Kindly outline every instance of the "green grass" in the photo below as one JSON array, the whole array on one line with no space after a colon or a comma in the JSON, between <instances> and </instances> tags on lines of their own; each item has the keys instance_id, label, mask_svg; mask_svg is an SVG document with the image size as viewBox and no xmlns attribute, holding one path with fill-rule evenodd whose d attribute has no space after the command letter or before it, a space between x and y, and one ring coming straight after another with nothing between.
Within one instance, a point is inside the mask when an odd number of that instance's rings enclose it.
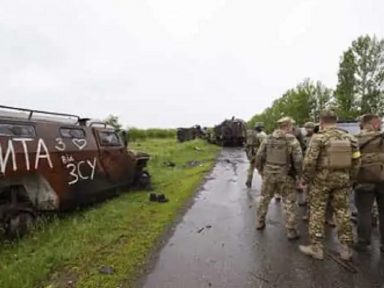
<instances>
[{"instance_id":1,"label":"green grass","mask_svg":"<svg viewBox=\"0 0 384 288\"><path fill-rule=\"evenodd\" d=\"M128 137L129 141L135 141L148 139L153 138L157 139L172 138L176 139L176 129L162 129L154 128L144 129L140 129L132 127L128 129Z\"/></svg>"},{"instance_id":2,"label":"green grass","mask_svg":"<svg viewBox=\"0 0 384 288\"><path fill-rule=\"evenodd\" d=\"M49 221L43 227L32 233L15 244L5 243L0 244L0 288L59 287L67 287L69 281L73 281L75 287L133 287L136 279L144 267L152 249L200 184L204 176L212 167L218 148L199 140L178 144L175 139L153 139L138 143L129 144L135 149L149 152L152 156L149 167L153 180L155 191L165 193L171 201L165 204L153 203L148 201L148 194L142 191L126 193L118 197L88 209L73 213L67 216ZM101 274L98 269L104 266L113 268L113 273L109 275ZM185 164L194 160L201 161L201 165L191 167ZM164 161L172 161L177 165L173 168L164 167Z\"/></svg>"}]
</instances>

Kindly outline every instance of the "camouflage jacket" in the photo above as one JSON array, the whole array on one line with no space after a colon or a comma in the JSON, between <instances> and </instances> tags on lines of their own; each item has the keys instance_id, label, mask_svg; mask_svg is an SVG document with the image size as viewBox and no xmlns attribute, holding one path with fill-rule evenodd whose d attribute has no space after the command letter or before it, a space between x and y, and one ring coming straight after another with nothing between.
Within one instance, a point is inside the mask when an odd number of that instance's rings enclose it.
<instances>
[{"instance_id":1,"label":"camouflage jacket","mask_svg":"<svg viewBox=\"0 0 384 288\"><path fill-rule=\"evenodd\" d=\"M360 155L358 141L354 136L334 127L329 128L326 128L318 133L313 135L308 148L307 149L303 165L303 178L305 182L310 183L316 180L327 181L340 181L344 182L356 179L360 165ZM329 171L329 170L321 165L326 157L326 146L331 139L342 140L349 140L351 147L352 155L351 153L352 164L350 169L338 170Z\"/></svg>"},{"instance_id":2,"label":"camouflage jacket","mask_svg":"<svg viewBox=\"0 0 384 288\"><path fill-rule=\"evenodd\" d=\"M313 136L314 135L309 136L307 134L304 138L305 150L307 149Z\"/></svg>"},{"instance_id":3,"label":"camouflage jacket","mask_svg":"<svg viewBox=\"0 0 384 288\"><path fill-rule=\"evenodd\" d=\"M258 132L254 130L248 130L247 133L246 149L247 157L250 159L255 157L259 148L260 147L262 142L267 138L267 134L264 131Z\"/></svg>"},{"instance_id":4,"label":"camouflage jacket","mask_svg":"<svg viewBox=\"0 0 384 288\"><path fill-rule=\"evenodd\" d=\"M301 177L303 156L302 151L300 144L294 135L285 132L281 130L276 130L263 141L257 153L255 165L257 170L262 174L266 175L275 174L286 175L288 174L294 177ZM268 143L272 138L285 140L287 144L288 156L288 165L283 166L281 165L274 165L267 162Z\"/></svg>"},{"instance_id":5,"label":"camouflage jacket","mask_svg":"<svg viewBox=\"0 0 384 288\"><path fill-rule=\"evenodd\" d=\"M363 165L365 161L369 160L374 159L374 162L379 162L383 163L384 161L384 150L382 145L384 145L381 141L383 140L379 138L375 141L371 141L373 145L377 145L377 141L381 146L381 150L379 147L379 151L372 153L371 149L369 149L369 145L365 146L367 147L360 150L362 157L362 165L361 169L363 169ZM368 127L364 129L359 133L355 135L358 140L360 146L369 139L371 139L375 137L383 135L381 131L377 131L372 127ZM361 189L363 188L367 190L371 190L375 188L375 184L365 183L359 183L358 188ZM371 164L370 160L367 162ZM368 156L371 159L367 159ZM367 150L366 148L368 148L368 152Z\"/></svg>"}]
</instances>

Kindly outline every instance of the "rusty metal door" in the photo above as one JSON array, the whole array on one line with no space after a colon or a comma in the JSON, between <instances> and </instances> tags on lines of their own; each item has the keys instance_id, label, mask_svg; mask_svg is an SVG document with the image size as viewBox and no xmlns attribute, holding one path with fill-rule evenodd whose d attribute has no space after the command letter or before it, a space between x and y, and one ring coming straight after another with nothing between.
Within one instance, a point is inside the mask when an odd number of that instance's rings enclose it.
<instances>
[{"instance_id":1,"label":"rusty metal door","mask_svg":"<svg viewBox=\"0 0 384 288\"><path fill-rule=\"evenodd\" d=\"M121 139L118 134L114 131L110 129L106 129L94 128L94 133L98 142L99 147L100 151L100 160L101 164L105 171L109 180L118 185L125 185L130 184L133 182L136 164L136 160L132 157L128 153Z\"/></svg>"}]
</instances>

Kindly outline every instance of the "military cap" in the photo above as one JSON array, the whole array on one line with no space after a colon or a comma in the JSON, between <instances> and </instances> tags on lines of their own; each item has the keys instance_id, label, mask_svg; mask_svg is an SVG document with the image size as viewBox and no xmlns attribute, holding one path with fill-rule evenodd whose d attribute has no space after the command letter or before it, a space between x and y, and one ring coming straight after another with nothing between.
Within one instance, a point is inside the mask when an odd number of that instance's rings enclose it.
<instances>
[{"instance_id":1,"label":"military cap","mask_svg":"<svg viewBox=\"0 0 384 288\"><path fill-rule=\"evenodd\" d=\"M287 123L294 124L296 123L294 119L291 117L288 116L284 117L278 120L277 123L280 124Z\"/></svg>"},{"instance_id":2,"label":"military cap","mask_svg":"<svg viewBox=\"0 0 384 288\"><path fill-rule=\"evenodd\" d=\"M304 124L304 128L314 129L316 125L315 123L311 122L307 122Z\"/></svg>"},{"instance_id":3,"label":"military cap","mask_svg":"<svg viewBox=\"0 0 384 288\"><path fill-rule=\"evenodd\" d=\"M262 122L256 122L255 124L255 128L264 128L264 123Z\"/></svg>"}]
</instances>

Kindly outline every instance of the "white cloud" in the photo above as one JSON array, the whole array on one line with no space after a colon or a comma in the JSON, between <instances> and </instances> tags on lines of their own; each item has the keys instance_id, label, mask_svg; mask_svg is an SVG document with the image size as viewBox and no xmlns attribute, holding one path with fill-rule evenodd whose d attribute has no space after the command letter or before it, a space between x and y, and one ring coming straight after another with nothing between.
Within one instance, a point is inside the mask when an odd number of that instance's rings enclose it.
<instances>
[{"instance_id":1,"label":"white cloud","mask_svg":"<svg viewBox=\"0 0 384 288\"><path fill-rule=\"evenodd\" d=\"M0 86L1 102L5 104L80 114L86 116L102 118L110 114L117 114L126 125L146 127L154 126L171 127L197 124L212 125L234 115L247 119L270 104L274 99L306 77L324 81L328 85L334 85L340 56L354 38L364 33L374 33L383 38L384 28L382 17L384 5L380 0L342 0L338 1L324 0L276 0L266 1L244 0L147 0L113 1L89 0L37 0L33 1L5 0L0 5Z\"/></svg>"}]
</instances>

